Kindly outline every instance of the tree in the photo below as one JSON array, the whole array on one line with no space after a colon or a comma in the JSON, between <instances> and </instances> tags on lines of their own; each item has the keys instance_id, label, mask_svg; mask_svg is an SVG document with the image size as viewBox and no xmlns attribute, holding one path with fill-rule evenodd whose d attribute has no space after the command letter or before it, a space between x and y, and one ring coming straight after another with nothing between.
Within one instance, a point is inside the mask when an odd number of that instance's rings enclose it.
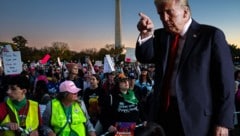
<instances>
[{"instance_id":1,"label":"tree","mask_svg":"<svg viewBox=\"0 0 240 136\"><path fill-rule=\"evenodd\" d=\"M65 58L70 57L72 56L66 55L69 50L69 47L67 43L61 42L53 42L51 47L49 47L49 52L47 52L51 55L51 59L53 60L57 60L57 57L60 57L61 59L63 58L67 59Z\"/></svg>"},{"instance_id":2,"label":"tree","mask_svg":"<svg viewBox=\"0 0 240 136\"><path fill-rule=\"evenodd\" d=\"M20 36L16 36L12 38L13 43L15 43L17 47L17 49L21 51L23 49L26 47L27 41L23 36L19 35Z\"/></svg>"},{"instance_id":3,"label":"tree","mask_svg":"<svg viewBox=\"0 0 240 136\"><path fill-rule=\"evenodd\" d=\"M30 58L31 58L29 54L31 49L32 48L28 48L27 45L26 47L27 41L23 36L19 35L14 37L13 36L12 40L15 45L16 48L13 50L19 50L21 53L21 57L23 62L27 62L29 59Z\"/></svg>"},{"instance_id":4,"label":"tree","mask_svg":"<svg viewBox=\"0 0 240 136\"><path fill-rule=\"evenodd\" d=\"M122 46L118 48L115 48L115 45L113 44L109 44L105 45L105 48L101 48L98 53L98 55L101 59L102 61L103 59L104 58L106 54L108 54L112 57L113 57L116 64L118 64L122 61L124 60L125 56L125 54L123 54L125 48L126 47Z\"/></svg>"},{"instance_id":5,"label":"tree","mask_svg":"<svg viewBox=\"0 0 240 136\"><path fill-rule=\"evenodd\" d=\"M236 47L238 46L233 44L229 46L231 47L230 48L232 56L232 57L234 64L240 64L240 48Z\"/></svg>"},{"instance_id":6,"label":"tree","mask_svg":"<svg viewBox=\"0 0 240 136\"><path fill-rule=\"evenodd\" d=\"M52 45L53 50L54 49L57 56L62 56L63 55L65 51L69 50L69 47L67 43L61 42L53 42Z\"/></svg>"}]
</instances>

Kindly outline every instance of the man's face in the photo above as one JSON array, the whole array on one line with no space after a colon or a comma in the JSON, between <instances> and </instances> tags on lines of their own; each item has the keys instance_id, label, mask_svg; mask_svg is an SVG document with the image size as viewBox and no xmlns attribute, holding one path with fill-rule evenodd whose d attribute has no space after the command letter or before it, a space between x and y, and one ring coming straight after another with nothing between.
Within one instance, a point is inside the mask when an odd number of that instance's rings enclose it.
<instances>
[{"instance_id":1,"label":"man's face","mask_svg":"<svg viewBox=\"0 0 240 136\"><path fill-rule=\"evenodd\" d=\"M119 82L119 87L121 91L127 91L129 88L129 83L127 79Z\"/></svg>"},{"instance_id":2,"label":"man's face","mask_svg":"<svg viewBox=\"0 0 240 136\"><path fill-rule=\"evenodd\" d=\"M163 3L160 5L156 5L157 11L163 24L164 28L168 31L172 33L179 34L183 31L184 26L188 20L189 18L190 12L187 6L183 6L177 3L176 4L174 0L171 0L171 1Z\"/></svg>"},{"instance_id":3,"label":"man's face","mask_svg":"<svg viewBox=\"0 0 240 136\"><path fill-rule=\"evenodd\" d=\"M16 85L9 85L8 88L7 93L10 99L13 100L20 101L24 99L25 98L25 94L27 90L26 89L22 89Z\"/></svg>"}]
</instances>

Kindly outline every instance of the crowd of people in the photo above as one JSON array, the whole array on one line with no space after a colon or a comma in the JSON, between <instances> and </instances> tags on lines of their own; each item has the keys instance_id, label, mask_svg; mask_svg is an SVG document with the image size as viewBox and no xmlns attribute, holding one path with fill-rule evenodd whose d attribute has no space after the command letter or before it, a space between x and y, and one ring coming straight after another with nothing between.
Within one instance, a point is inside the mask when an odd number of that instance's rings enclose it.
<instances>
[{"instance_id":1,"label":"crowd of people","mask_svg":"<svg viewBox=\"0 0 240 136\"><path fill-rule=\"evenodd\" d=\"M29 131L32 136L36 135L36 133L43 136L66 135L76 136L85 134L91 136L100 135L106 133L110 133L107 135L114 135L121 129L116 125L122 122L131 122L137 125L142 124L146 125L148 110L147 103L152 92L154 72L154 65L141 65L138 63L127 63L116 66L116 71L107 72L103 73L103 66L92 65L90 60L85 67L78 63L68 63L63 67L59 67L58 64L40 65L32 65L26 66L21 74L15 75L1 76L1 91L6 93L1 99L0 120L3 121L1 125L8 127L9 131L1 131L1 134L7 134L10 132L16 135L20 132L19 128ZM134 133L136 134L141 132L141 129L135 128ZM30 110L37 114L33 116L28 114ZM4 123L8 114L10 117L6 123ZM14 115L9 114L9 110L13 111ZM11 119L11 116L15 117L15 121ZM35 121L28 123L28 117L30 121ZM26 118L17 118L23 116ZM36 106L37 102L40 106Z\"/></svg>"},{"instance_id":2,"label":"crowd of people","mask_svg":"<svg viewBox=\"0 0 240 136\"><path fill-rule=\"evenodd\" d=\"M80 136L87 135L91 136L102 135L120 135L127 132L131 135L144 136L228 136L231 129L234 128L234 114L240 109L238 101L240 98L239 71L235 72L236 89L234 86L234 67L230 50L222 30L213 26L201 24L194 20L192 17L190 6L187 0L154 0L155 6L164 28L154 29L154 25L151 19L143 13L139 13L140 18L137 27L139 34L136 44L136 50L135 54L137 59L140 63L130 65L126 64L116 66L115 71L104 72L102 66L93 66L90 60L87 61L87 67L73 63L67 63L65 68L54 65L50 65L47 67L34 67L30 66L19 75L5 76L1 76L1 90L6 95L1 95L0 114L1 127L0 135L20 135L23 133L33 136L39 135L48 136ZM143 125L143 129L138 127Z\"/></svg>"}]
</instances>

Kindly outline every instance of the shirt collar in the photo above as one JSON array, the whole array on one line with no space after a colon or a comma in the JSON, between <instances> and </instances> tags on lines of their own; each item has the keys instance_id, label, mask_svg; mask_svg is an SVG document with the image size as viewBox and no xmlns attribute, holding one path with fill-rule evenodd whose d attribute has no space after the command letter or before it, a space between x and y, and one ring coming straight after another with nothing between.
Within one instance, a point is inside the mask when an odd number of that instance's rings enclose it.
<instances>
[{"instance_id":1,"label":"shirt collar","mask_svg":"<svg viewBox=\"0 0 240 136\"><path fill-rule=\"evenodd\" d=\"M180 37L184 37L184 36L189 28L192 22L192 18L190 18L184 26L183 30L180 35L182 36Z\"/></svg>"}]
</instances>

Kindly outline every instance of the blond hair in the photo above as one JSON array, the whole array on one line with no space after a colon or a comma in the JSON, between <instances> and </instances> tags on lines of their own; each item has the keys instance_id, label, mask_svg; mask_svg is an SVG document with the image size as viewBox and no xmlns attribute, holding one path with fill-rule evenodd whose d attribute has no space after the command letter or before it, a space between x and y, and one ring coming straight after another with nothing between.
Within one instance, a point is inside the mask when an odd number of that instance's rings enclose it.
<instances>
[{"instance_id":1,"label":"blond hair","mask_svg":"<svg viewBox=\"0 0 240 136\"><path fill-rule=\"evenodd\" d=\"M185 6L189 7L189 5L188 0L154 0L155 5L161 5L162 3L171 2L169 1L174 1L179 4L183 6Z\"/></svg>"}]
</instances>

